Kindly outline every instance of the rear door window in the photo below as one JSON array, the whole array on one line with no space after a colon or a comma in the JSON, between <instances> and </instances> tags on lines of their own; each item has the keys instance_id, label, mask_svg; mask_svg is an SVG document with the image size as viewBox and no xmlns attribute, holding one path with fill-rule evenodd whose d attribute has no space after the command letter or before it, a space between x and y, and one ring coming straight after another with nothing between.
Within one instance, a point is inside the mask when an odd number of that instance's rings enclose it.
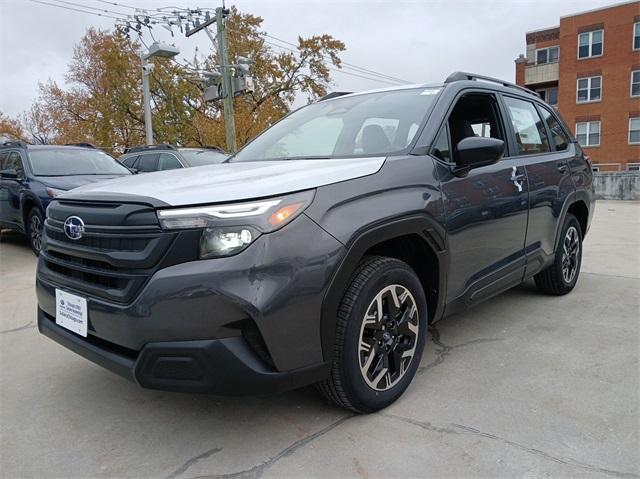
<instances>
[{"instance_id":1,"label":"rear door window","mask_svg":"<svg viewBox=\"0 0 640 479\"><path fill-rule=\"evenodd\" d=\"M159 154L144 154L140 155L135 167L138 171L143 172L150 172L157 171L158 158Z\"/></svg>"},{"instance_id":2,"label":"rear door window","mask_svg":"<svg viewBox=\"0 0 640 479\"><path fill-rule=\"evenodd\" d=\"M545 153L550 151L549 140L548 140L545 127L533 103L531 102L511 97L504 97L505 101L514 131L518 155L527 155Z\"/></svg>"},{"instance_id":3,"label":"rear door window","mask_svg":"<svg viewBox=\"0 0 640 479\"><path fill-rule=\"evenodd\" d=\"M161 153L159 156L159 165L158 170L168 170L182 168L182 165L177 158L173 154L167 153Z\"/></svg>"}]
</instances>

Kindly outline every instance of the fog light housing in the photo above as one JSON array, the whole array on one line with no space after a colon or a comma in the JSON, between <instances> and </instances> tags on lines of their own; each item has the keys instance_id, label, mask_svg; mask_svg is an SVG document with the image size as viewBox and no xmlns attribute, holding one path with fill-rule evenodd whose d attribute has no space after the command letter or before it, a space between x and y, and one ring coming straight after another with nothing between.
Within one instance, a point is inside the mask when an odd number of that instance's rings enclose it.
<instances>
[{"instance_id":1,"label":"fog light housing","mask_svg":"<svg viewBox=\"0 0 640 479\"><path fill-rule=\"evenodd\" d=\"M247 247L259 236L259 232L253 228L246 226L230 226L228 227L209 227L203 229L200 240L200 258L203 259L230 256L239 253Z\"/></svg>"}]
</instances>

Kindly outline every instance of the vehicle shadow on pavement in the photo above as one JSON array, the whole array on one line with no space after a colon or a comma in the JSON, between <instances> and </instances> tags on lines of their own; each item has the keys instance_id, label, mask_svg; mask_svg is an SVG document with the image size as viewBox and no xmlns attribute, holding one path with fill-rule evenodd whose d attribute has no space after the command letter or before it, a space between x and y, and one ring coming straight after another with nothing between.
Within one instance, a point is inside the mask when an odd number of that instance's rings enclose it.
<instances>
[{"instance_id":1,"label":"vehicle shadow on pavement","mask_svg":"<svg viewBox=\"0 0 640 479\"><path fill-rule=\"evenodd\" d=\"M12 230L0 230L0 244L7 244L19 246L23 246L28 249L30 248L28 240L26 236L20 233L16 232Z\"/></svg>"}]
</instances>

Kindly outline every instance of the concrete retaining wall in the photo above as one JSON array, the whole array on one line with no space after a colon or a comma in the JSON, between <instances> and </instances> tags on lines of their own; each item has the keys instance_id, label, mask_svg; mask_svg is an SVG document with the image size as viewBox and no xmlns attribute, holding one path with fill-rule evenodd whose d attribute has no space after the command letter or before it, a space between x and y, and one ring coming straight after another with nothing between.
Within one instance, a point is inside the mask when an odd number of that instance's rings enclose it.
<instances>
[{"instance_id":1,"label":"concrete retaining wall","mask_svg":"<svg viewBox=\"0 0 640 479\"><path fill-rule=\"evenodd\" d=\"M609 173L593 173L593 179L595 190L596 198L608 200L640 200L640 172L613 172Z\"/></svg>"}]
</instances>

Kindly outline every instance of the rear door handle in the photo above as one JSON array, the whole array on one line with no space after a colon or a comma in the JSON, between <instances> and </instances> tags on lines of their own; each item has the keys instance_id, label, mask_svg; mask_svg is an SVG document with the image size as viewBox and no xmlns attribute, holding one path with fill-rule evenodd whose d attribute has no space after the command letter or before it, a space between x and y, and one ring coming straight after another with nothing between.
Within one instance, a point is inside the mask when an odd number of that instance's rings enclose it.
<instances>
[{"instance_id":1,"label":"rear door handle","mask_svg":"<svg viewBox=\"0 0 640 479\"><path fill-rule=\"evenodd\" d=\"M565 163L559 163L558 162L557 169L559 172L564 174L564 173L568 172L569 168L568 167Z\"/></svg>"}]
</instances>

